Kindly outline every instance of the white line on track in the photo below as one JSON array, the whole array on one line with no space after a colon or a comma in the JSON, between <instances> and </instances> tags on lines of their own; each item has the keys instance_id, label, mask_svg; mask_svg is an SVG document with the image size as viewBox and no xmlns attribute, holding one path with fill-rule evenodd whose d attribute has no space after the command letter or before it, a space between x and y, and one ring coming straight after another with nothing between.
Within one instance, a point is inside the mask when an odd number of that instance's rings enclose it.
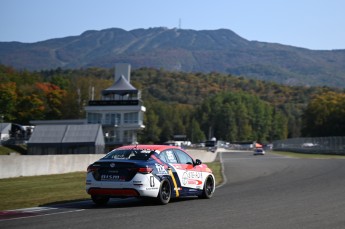
<instances>
[{"instance_id":1,"label":"white line on track","mask_svg":"<svg viewBox=\"0 0 345 229\"><path fill-rule=\"evenodd\" d=\"M0 219L0 223L2 221L6 221L22 219L38 217L55 215L69 213L84 211L86 209L78 209L74 210L71 210L59 212L50 213L46 213L34 215L17 217L6 219ZM13 210L5 211L8 212L12 212L29 213L33 213L42 212L50 210L62 210L58 208L40 207L32 207L34 208L30 208Z\"/></svg>"},{"instance_id":2,"label":"white line on track","mask_svg":"<svg viewBox=\"0 0 345 229\"><path fill-rule=\"evenodd\" d=\"M45 207L34 207L30 208L25 208L13 210L9 210L8 212L22 212L27 213L38 212L52 210L56 210L59 208Z\"/></svg>"}]
</instances>

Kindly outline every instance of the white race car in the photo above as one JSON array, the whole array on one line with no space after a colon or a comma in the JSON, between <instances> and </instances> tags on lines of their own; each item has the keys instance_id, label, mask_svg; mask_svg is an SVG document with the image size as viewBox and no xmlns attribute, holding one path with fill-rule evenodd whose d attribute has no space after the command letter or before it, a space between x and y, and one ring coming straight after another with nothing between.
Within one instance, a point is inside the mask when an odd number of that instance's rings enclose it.
<instances>
[{"instance_id":1,"label":"white race car","mask_svg":"<svg viewBox=\"0 0 345 229\"><path fill-rule=\"evenodd\" d=\"M255 148L253 155L265 155L265 151L261 148L257 148L256 150Z\"/></svg>"},{"instance_id":2,"label":"white race car","mask_svg":"<svg viewBox=\"0 0 345 229\"><path fill-rule=\"evenodd\" d=\"M179 147L163 145L131 145L118 148L110 152L104 157L90 165L87 169L86 186L86 190L96 205L105 205L110 198L139 197L150 197L155 199L161 204L167 204L171 198L176 198L184 196L197 196L203 198L211 198L215 190L215 178L210 168L199 160L195 160Z\"/></svg>"}]
</instances>

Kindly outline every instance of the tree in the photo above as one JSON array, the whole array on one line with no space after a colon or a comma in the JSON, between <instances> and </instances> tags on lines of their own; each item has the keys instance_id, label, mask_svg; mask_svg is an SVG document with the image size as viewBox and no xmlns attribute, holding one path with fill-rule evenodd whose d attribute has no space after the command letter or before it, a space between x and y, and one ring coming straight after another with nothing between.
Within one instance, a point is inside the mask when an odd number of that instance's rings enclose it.
<instances>
[{"instance_id":1,"label":"tree","mask_svg":"<svg viewBox=\"0 0 345 229\"><path fill-rule=\"evenodd\" d=\"M274 140L286 139L288 136L288 121L286 117L282 114L282 112L277 109L274 109L273 111L272 118L272 122L271 127L269 133L269 137L268 139L270 142Z\"/></svg>"},{"instance_id":2,"label":"tree","mask_svg":"<svg viewBox=\"0 0 345 229\"><path fill-rule=\"evenodd\" d=\"M37 92L40 97L44 99L45 105L44 103L45 109L45 117L48 119L61 119L62 115L62 108L64 104L61 102L63 102L66 95L67 95L66 91L61 89L57 86L53 84L49 83L43 83L37 82L39 83L36 83Z\"/></svg>"},{"instance_id":3,"label":"tree","mask_svg":"<svg viewBox=\"0 0 345 229\"><path fill-rule=\"evenodd\" d=\"M204 142L206 139L205 135L202 131L199 124L194 117L191 122L190 127L188 129L188 136L190 136L190 141L193 143L197 143Z\"/></svg>"},{"instance_id":4,"label":"tree","mask_svg":"<svg viewBox=\"0 0 345 229\"><path fill-rule=\"evenodd\" d=\"M236 114L235 112L236 118L236 122L238 131L238 135L237 139L238 141L242 141L255 140L252 132L253 130L251 124L250 126L250 122L247 108L246 107L243 103L241 103L237 105L236 110Z\"/></svg>"},{"instance_id":5,"label":"tree","mask_svg":"<svg viewBox=\"0 0 345 229\"><path fill-rule=\"evenodd\" d=\"M17 97L16 88L16 83L14 82L10 82L6 83L1 83L0 86L0 114L2 117L2 121L6 120L7 121L13 121L15 118L14 113L16 109Z\"/></svg>"},{"instance_id":6,"label":"tree","mask_svg":"<svg viewBox=\"0 0 345 229\"><path fill-rule=\"evenodd\" d=\"M212 97L204 100L204 101L197 110L197 117L202 126L204 133L208 133L208 129L212 129L214 136L218 139L229 141L249 141L254 140L262 142L270 140L273 118L273 109L271 105L259 99L258 97L240 92L241 93L226 92L228 93L219 93ZM282 123L286 128L286 121Z\"/></svg>"},{"instance_id":7,"label":"tree","mask_svg":"<svg viewBox=\"0 0 345 229\"><path fill-rule=\"evenodd\" d=\"M16 121L19 123L24 124L28 124L32 120L44 120L45 116L45 106L44 101L40 99L40 97L36 94L32 94L30 95L26 95L22 96L17 105L18 109L17 110L16 117Z\"/></svg>"},{"instance_id":8,"label":"tree","mask_svg":"<svg viewBox=\"0 0 345 229\"><path fill-rule=\"evenodd\" d=\"M139 140L140 142L149 143L156 143L160 141L159 137L161 132L161 128L159 128L158 124L159 118L155 113L153 110L148 110L145 116L145 128L140 135Z\"/></svg>"},{"instance_id":9,"label":"tree","mask_svg":"<svg viewBox=\"0 0 345 229\"><path fill-rule=\"evenodd\" d=\"M329 91L316 96L311 100L306 109L303 115L303 127L302 132L303 136L319 137L330 136L345 136L345 93L338 93Z\"/></svg>"}]
</instances>

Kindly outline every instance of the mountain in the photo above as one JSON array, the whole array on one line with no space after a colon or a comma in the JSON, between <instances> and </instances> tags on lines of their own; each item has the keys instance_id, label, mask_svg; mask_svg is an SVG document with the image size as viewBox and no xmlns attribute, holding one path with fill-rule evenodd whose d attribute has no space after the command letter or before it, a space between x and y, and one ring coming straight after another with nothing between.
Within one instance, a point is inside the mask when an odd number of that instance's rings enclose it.
<instances>
[{"instance_id":1,"label":"mountain","mask_svg":"<svg viewBox=\"0 0 345 229\"><path fill-rule=\"evenodd\" d=\"M59 68L114 67L115 63L124 62L130 63L133 68L149 67L160 68L170 71L201 72L217 72L293 85L327 86L345 88L345 50L312 50L279 44L246 40L230 30L225 29L213 30L200 30L170 29L159 27L160 28L140 29L128 31L122 29L114 28L97 31L87 31L78 36L59 38L33 43L7 42L0 42L0 64L8 65L18 69L37 70L43 70Z\"/></svg>"}]
</instances>

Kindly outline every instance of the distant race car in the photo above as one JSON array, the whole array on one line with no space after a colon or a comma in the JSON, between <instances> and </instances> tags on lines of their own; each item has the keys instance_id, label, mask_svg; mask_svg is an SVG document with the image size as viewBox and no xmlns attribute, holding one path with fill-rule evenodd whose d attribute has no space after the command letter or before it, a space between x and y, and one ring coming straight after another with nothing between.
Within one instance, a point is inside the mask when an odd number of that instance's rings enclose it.
<instances>
[{"instance_id":1,"label":"distant race car","mask_svg":"<svg viewBox=\"0 0 345 229\"><path fill-rule=\"evenodd\" d=\"M260 148L258 148L254 150L254 155L265 155L265 153L264 149Z\"/></svg>"},{"instance_id":2,"label":"distant race car","mask_svg":"<svg viewBox=\"0 0 345 229\"><path fill-rule=\"evenodd\" d=\"M185 196L197 196L203 198L211 198L215 190L215 178L210 168L197 159L195 160L183 150L177 146L157 145L131 145L118 148L110 152L99 160L88 166L87 170L86 185L86 192L91 195L93 202L98 205L106 205L110 198L139 197L147 197L155 199L159 204L168 204L171 198L177 198Z\"/></svg>"}]
</instances>

